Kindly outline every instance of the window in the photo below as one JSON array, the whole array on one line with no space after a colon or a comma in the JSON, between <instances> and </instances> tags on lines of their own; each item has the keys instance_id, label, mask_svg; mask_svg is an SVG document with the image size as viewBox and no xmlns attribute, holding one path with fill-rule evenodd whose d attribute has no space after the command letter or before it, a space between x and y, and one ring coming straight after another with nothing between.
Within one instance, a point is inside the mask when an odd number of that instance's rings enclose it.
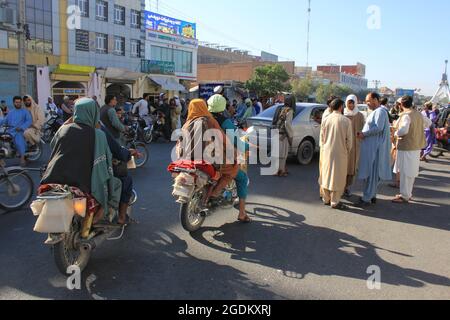
<instances>
[{"instance_id":1,"label":"window","mask_svg":"<svg viewBox=\"0 0 450 320\"><path fill-rule=\"evenodd\" d=\"M102 21L108 21L108 3L105 1L101 0L97 0L96 3L96 19Z\"/></svg>"},{"instance_id":2,"label":"window","mask_svg":"<svg viewBox=\"0 0 450 320\"><path fill-rule=\"evenodd\" d=\"M125 38L116 36L114 38L114 54L124 56L125 54Z\"/></svg>"},{"instance_id":3,"label":"window","mask_svg":"<svg viewBox=\"0 0 450 320\"><path fill-rule=\"evenodd\" d=\"M52 1L46 0L27 0L26 2L25 15L30 33L31 40L27 40L27 49L30 51L40 53L47 53L51 54L53 50L53 36L52 27L53 23L52 6ZM8 44L10 48L17 48L17 39L9 35ZM17 1L10 1L9 2L12 8L17 8Z\"/></svg>"},{"instance_id":4,"label":"window","mask_svg":"<svg viewBox=\"0 0 450 320\"><path fill-rule=\"evenodd\" d=\"M81 16L84 17L89 17L89 0L77 0L76 4L77 4L80 10Z\"/></svg>"},{"instance_id":5,"label":"window","mask_svg":"<svg viewBox=\"0 0 450 320\"><path fill-rule=\"evenodd\" d=\"M98 33L96 35L96 52L105 54L109 51L107 49L108 47L108 37L106 34Z\"/></svg>"},{"instance_id":6,"label":"window","mask_svg":"<svg viewBox=\"0 0 450 320\"><path fill-rule=\"evenodd\" d=\"M134 57L140 57L141 55L141 47L140 40L131 40L131 56Z\"/></svg>"},{"instance_id":7,"label":"window","mask_svg":"<svg viewBox=\"0 0 450 320\"><path fill-rule=\"evenodd\" d=\"M174 62L175 66L175 72L184 73L192 73L192 52L161 47L155 46L151 46L151 60L171 62Z\"/></svg>"},{"instance_id":8,"label":"window","mask_svg":"<svg viewBox=\"0 0 450 320\"><path fill-rule=\"evenodd\" d=\"M114 23L116 24L125 25L125 7L124 7L116 5L114 7Z\"/></svg>"},{"instance_id":9,"label":"window","mask_svg":"<svg viewBox=\"0 0 450 320\"><path fill-rule=\"evenodd\" d=\"M135 10L131 10L131 22L130 24L132 28L140 28L141 24L141 14L140 12Z\"/></svg>"}]
</instances>

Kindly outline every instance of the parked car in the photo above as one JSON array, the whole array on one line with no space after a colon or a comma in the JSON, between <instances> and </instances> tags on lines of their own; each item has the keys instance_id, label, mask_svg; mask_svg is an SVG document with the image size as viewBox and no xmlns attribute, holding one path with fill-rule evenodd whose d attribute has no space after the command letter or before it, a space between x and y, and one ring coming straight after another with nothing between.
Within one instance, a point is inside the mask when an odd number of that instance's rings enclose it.
<instances>
[{"instance_id":1,"label":"parked car","mask_svg":"<svg viewBox=\"0 0 450 320\"><path fill-rule=\"evenodd\" d=\"M358 104L358 108L360 112L364 115L365 119L367 119L370 113L370 109L369 109L367 104Z\"/></svg>"},{"instance_id":2,"label":"parked car","mask_svg":"<svg viewBox=\"0 0 450 320\"><path fill-rule=\"evenodd\" d=\"M311 163L315 153L319 151L319 141L322 116L327 107L326 105L307 103L297 103L293 123L294 134L293 143L290 152L290 156L295 156L300 164L307 165ZM247 126L254 132L258 132L259 141L258 144L263 150L266 145L270 152L270 142L272 125L276 110L281 105L277 104L267 109L257 116L247 120ZM261 133L264 128L267 133L266 137Z\"/></svg>"}]
</instances>

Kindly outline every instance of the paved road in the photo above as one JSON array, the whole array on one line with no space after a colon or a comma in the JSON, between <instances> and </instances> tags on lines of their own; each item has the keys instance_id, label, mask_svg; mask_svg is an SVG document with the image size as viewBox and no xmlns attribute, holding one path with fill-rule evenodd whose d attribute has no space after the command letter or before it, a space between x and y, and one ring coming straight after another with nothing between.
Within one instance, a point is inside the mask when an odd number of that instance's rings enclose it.
<instances>
[{"instance_id":1,"label":"paved road","mask_svg":"<svg viewBox=\"0 0 450 320\"><path fill-rule=\"evenodd\" d=\"M141 224L131 226L123 241L106 243L93 256L84 276L96 275L88 288L72 292L65 288L66 279L57 272L49 249L42 244L46 237L32 232L35 219L28 210L0 216L0 299L280 299L450 299L450 158L445 158L423 165L415 192L415 202L408 206L396 206L388 202L394 192L387 187L382 189L378 206L366 211L354 208L346 212L334 211L321 205L318 198L317 175L317 161L306 167L291 165L291 176L287 179L259 176L257 167L251 170L252 185L248 208L255 221L249 225L242 225L236 222L237 213L233 208L209 217L202 232L193 237L182 230L178 218L178 209L171 196L171 179L165 169L169 161L171 145L157 144L151 146L151 160L147 167L135 172L135 183L140 196L134 212ZM369 266L378 266L381 271L382 290L368 290L367 283Z\"/></svg>"}]
</instances>

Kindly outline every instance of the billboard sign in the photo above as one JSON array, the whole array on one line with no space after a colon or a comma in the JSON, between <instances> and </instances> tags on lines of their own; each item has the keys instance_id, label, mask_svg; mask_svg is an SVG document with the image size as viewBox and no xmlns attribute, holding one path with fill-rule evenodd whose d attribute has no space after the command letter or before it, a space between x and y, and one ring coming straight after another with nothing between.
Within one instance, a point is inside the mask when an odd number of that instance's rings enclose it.
<instances>
[{"instance_id":1,"label":"billboard sign","mask_svg":"<svg viewBox=\"0 0 450 320\"><path fill-rule=\"evenodd\" d=\"M398 97L409 96L414 97L415 94L415 90L413 89L396 89L396 96Z\"/></svg>"},{"instance_id":2,"label":"billboard sign","mask_svg":"<svg viewBox=\"0 0 450 320\"><path fill-rule=\"evenodd\" d=\"M225 84L223 83L209 83L205 84L200 84L199 87L199 98L206 100L207 100L212 96L214 95L214 88L218 86L222 86L225 87Z\"/></svg>"},{"instance_id":3,"label":"billboard sign","mask_svg":"<svg viewBox=\"0 0 450 320\"><path fill-rule=\"evenodd\" d=\"M145 28L151 30L171 35L175 35L185 37L185 38L196 39L196 24L158 14L150 11L145 11L144 14L145 24Z\"/></svg>"},{"instance_id":4,"label":"billboard sign","mask_svg":"<svg viewBox=\"0 0 450 320\"><path fill-rule=\"evenodd\" d=\"M141 63L141 72L143 73L154 74L171 75L175 74L175 64L174 62L170 62L153 60L142 60Z\"/></svg>"}]
</instances>

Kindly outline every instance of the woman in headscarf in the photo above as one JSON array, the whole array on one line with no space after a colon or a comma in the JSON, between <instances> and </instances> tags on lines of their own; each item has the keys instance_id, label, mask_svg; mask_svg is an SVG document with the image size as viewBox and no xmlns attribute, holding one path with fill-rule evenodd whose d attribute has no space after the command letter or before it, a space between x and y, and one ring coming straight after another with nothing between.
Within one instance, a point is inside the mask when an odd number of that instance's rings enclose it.
<instances>
[{"instance_id":1,"label":"woman in headscarf","mask_svg":"<svg viewBox=\"0 0 450 320\"><path fill-rule=\"evenodd\" d=\"M26 108L30 113L32 117L32 123L31 127L24 132L24 136L27 142L33 146L39 143L41 139L42 135L41 131L43 126L45 122L45 114L42 108L35 103L34 99L30 95L26 95L23 99L24 104Z\"/></svg>"},{"instance_id":2,"label":"woman in headscarf","mask_svg":"<svg viewBox=\"0 0 450 320\"><path fill-rule=\"evenodd\" d=\"M345 197L350 197L351 195L350 188L353 184L355 175L356 176L359 164L360 152L360 146L361 140L356 137L358 133L362 132L363 128L365 124L365 119L363 114L359 111L358 106L358 98L354 95L349 95L346 100L346 107L344 110L344 114L352 123L353 142L353 146L349 155L348 160L347 179L346 188L344 194Z\"/></svg>"},{"instance_id":3,"label":"woman in headscarf","mask_svg":"<svg viewBox=\"0 0 450 320\"><path fill-rule=\"evenodd\" d=\"M214 136L220 140L215 142L215 153L221 157L223 163L217 164L212 163L217 167L221 177L211 194L211 198L217 198L223 191L230 182L238 177L239 169L236 157L236 152L232 155L227 154L227 150L234 150L232 145L222 130L219 124L214 118L209 111L205 101L200 99L196 99L190 102L187 121L182 130L193 138L193 144L186 146L190 143L184 143L184 148L181 152L185 154L178 153L185 159L198 160L205 160L193 158L196 148L200 147L198 143L201 143L202 156L207 144L203 144L203 135L206 130L217 130L218 136ZM245 210L245 201L244 206L240 205L240 211L238 220L242 222L251 222ZM246 196L246 190L243 191L241 185L242 197ZM199 127L204 132L198 137ZM203 123L203 125L196 125Z\"/></svg>"},{"instance_id":4,"label":"woman in headscarf","mask_svg":"<svg viewBox=\"0 0 450 320\"><path fill-rule=\"evenodd\" d=\"M274 118L273 123L273 127L279 131L279 153L278 158L279 164L279 168L278 172L275 176L284 177L288 177L288 172L286 163L290 148L292 145L294 134L293 130L292 125L293 118L296 110L296 101L295 96L289 95L285 97L285 101L284 105L279 107L276 112Z\"/></svg>"},{"instance_id":5,"label":"woman in headscarf","mask_svg":"<svg viewBox=\"0 0 450 320\"><path fill-rule=\"evenodd\" d=\"M116 214L120 199L121 191L121 181L113 177L112 157L105 134L100 129L99 123L100 119L99 110L96 106L95 101L89 98L83 98L76 101L73 120L68 122L59 129L51 143L52 150L51 159L41 182L41 190L46 185L66 185L78 189L90 199L92 197L98 205L90 206L88 219L95 213L94 223L100 221L103 217L104 213L108 213L108 220L112 221Z\"/></svg>"}]
</instances>

